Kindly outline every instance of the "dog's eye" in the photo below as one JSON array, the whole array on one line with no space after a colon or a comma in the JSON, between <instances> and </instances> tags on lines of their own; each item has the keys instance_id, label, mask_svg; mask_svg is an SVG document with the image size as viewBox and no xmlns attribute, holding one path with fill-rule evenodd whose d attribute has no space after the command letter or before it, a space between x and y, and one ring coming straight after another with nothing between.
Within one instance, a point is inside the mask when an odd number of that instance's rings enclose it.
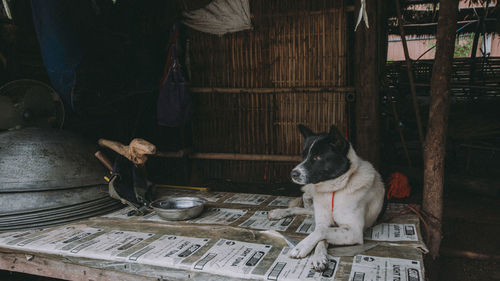
<instances>
[{"instance_id":1,"label":"dog's eye","mask_svg":"<svg viewBox=\"0 0 500 281\"><path fill-rule=\"evenodd\" d=\"M320 156L316 156L312 159L315 161L317 161L321 160L321 157Z\"/></svg>"}]
</instances>

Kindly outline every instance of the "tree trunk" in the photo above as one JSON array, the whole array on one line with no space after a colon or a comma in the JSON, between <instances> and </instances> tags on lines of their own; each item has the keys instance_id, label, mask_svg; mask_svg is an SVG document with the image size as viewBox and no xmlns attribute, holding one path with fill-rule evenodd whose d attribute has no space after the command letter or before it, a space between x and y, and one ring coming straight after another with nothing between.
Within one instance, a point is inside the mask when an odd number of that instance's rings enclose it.
<instances>
[{"instance_id":1,"label":"tree trunk","mask_svg":"<svg viewBox=\"0 0 500 281\"><path fill-rule=\"evenodd\" d=\"M432 72L431 84L429 116L427 133L423 152L424 160L424 186L423 209L429 216L430 220L429 227L430 241L427 241L431 256L434 258L438 257L441 240L441 222L442 218L444 170L446 135L446 129L448 121L450 92L449 94L450 77L454 52L455 40L456 21L458 8L458 0L440 0L435 59Z\"/></svg>"},{"instance_id":2,"label":"tree trunk","mask_svg":"<svg viewBox=\"0 0 500 281\"><path fill-rule=\"evenodd\" d=\"M356 88L356 150L359 155L373 164L378 168L380 160L380 146L379 119L380 113L379 104L380 100L379 95L384 72L387 54L386 9L382 0L366 0L366 8L369 21L369 28L366 27L362 20L355 34L354 71L354 76ZM355 17L358 15L360 1L356 1Z\"/></svg>"}]
</instances>

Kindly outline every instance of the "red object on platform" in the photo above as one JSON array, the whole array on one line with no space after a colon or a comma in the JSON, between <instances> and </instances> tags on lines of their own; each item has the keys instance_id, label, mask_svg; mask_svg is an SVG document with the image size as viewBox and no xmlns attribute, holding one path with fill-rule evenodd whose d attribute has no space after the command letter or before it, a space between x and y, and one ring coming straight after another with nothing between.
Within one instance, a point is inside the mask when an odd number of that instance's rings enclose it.
<instances>
[{"instance_id":1,"label":"red object on platform","mask_svg":"<svg viewBox=\"0 0 500 281\"><path fill-rule=\"evenodd\" d=\"M398 198L404 198L409 196L411 191L411 187L409 184L408 179L404 174L397 172L393 172L395 173L390 174L388 178L388 184L387 199L389 199L393 197Z\"/></svg>"}]
</instances>

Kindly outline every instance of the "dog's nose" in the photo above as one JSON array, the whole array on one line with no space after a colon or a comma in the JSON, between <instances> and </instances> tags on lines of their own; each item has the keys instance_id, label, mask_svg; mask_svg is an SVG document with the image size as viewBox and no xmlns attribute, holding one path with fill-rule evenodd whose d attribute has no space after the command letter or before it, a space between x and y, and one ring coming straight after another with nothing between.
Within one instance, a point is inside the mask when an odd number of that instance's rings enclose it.
<instances>
[{"instance_id":1,"label":"dog's nose","mask_svg":"<svg viewBox=\"0 0 500 281\"><path fill-rule=\"evenodd\" d=\"M291 173L291 178L294 179L298 179L300 176L300 172L296 170L292 170Z\"/></svg>"}]
</instances>

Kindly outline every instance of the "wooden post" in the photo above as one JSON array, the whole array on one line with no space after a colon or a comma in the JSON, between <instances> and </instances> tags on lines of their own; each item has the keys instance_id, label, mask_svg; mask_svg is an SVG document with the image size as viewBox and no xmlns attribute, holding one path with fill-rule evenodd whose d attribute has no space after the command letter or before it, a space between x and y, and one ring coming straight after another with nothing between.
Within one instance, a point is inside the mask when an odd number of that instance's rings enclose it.
<instances>
[{"instance_id":1,"label":"wooden post","mask_svg":"<svg viewBox=\"0 0 500 281\"><path fill-rule=\"evenodd\" d=\"M404 152L408 162L408 165L411 169L412 165L411 158L410 158L406 142L402 129L400 125L400 121L398 113L396 108L395 101L392 97L392 92L389 92L391 96L390 99L392 101L390 101L395 121L395 125L398 131L402 145Z\"/></svg>"},{"instance_id":2,"label":"wooden post","mask_svg":"<svg viewBox=\"0 0 500 281\"><path fill-rule=\"evenodd\" d=\"M402 42L405 58L407 66L408 75L414 110L415 112L417 126L419 139L421 145L423 145L424 140L423 135L423 128L421 120L419 107L418 105L416 89L414 80L414 76L413 69L410 56L409 57L409 52L406 39L406 34L403 25L404 25L404 21L402 16L401 11L399 0L394 0L398 19L398 24L400 31L400 35Z\"/></svg>"},{"instance_id":3,"label":"wooden post","mask_svg":"<svg viewBox=\"0 0 500 281\"><path fill-rule=\"evenodd\" d=\"M424 180L423 209L429 216L430 220L429 227L430 241L427 241L431 256L434 258L438 257L441 240L441 223L442 217L444 170L446 131L448 121L450 92L449 92L456 33L456 27L458 7L458 0L440 0L440 5L436 39L436 51L431 80L429 116L427 133L425 141L423 154L424 158Z\"/></svg>"},{"instance_id":4,"label":"wooden post","mask_svg":"<svg viewBox=\"0 0 500 281\"><path fill-rule=\"evenodd\" d=\"M356 90L356 149L358 154L365 159L371 162L375 167L379 168L380 158L380 148L379 117L380 113L379 104L379 98L380 86L383 76L387 55L386 8L383 0L366 0L366 8L370 26L368 29L362 21L355 33L354 74ZM355 10L359 11L359 1L356 1L356 6ZM355 11L355 16L359 13Z\"/></svg>"},{"instance_id":5,"label":"wooden post","mask_svg":"<svg viewBox=\"0 0 500 281\"><path fill-rule=\"evenodd\" d=\"M469 81L469 85L473 86L475 81L474 81L476 76L474 75L476 68L476 55L477 51L480 32L481 27L483 24L484 18L482 15L479 21L478 21L474 35L473 41L470 58L470 68L469 72L470 74ZM471 96L475 96L476 92L478 92L475 88L471 88Z\"/></svg>"}]
</instances>

